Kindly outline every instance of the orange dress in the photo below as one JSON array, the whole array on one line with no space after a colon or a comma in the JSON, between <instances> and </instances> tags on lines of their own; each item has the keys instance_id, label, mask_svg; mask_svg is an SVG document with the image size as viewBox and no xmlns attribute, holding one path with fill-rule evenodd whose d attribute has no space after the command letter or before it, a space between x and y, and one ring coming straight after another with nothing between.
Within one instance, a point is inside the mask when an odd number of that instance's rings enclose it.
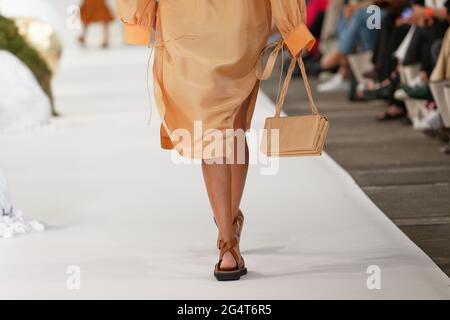
<instances>
[{"instance_id":1,"label":"orange dress","mask_svg":"<svg viewBox=\"0 0 450 320\"><path fill-rule=\"evenodd\" d=\"M82 5L80 9L80 13L81 19L85 25L95 22L111 22L114 18L112 14L105 1L106 0L84 0Z\"/></svg>"},{"instance_id":2,"label":"orange dress","mask_svg":"<svg viewBox=\"0 0 450 320\"><path fill-rule=\"evenodd\" d=\"M153 69L155 93L158 111L161 118L161 144L164 149L174 149L184 156L197 159L207 159L227 157L232 149L223 147L234 134L235 119L243 108L247 115L247 124L245 129L249 129L257 97L259 85L257 70L271 30L273 18L290 52L294 55L298 55L304 47L311 48L314 43L314 39L306 27L306 11L305 0L159 0L157 6L155 0L117 0L118 15L124 24L126 42L134 44L150 44L152 26L156 24L155 61Z\"/></svg>"}]
</instances>

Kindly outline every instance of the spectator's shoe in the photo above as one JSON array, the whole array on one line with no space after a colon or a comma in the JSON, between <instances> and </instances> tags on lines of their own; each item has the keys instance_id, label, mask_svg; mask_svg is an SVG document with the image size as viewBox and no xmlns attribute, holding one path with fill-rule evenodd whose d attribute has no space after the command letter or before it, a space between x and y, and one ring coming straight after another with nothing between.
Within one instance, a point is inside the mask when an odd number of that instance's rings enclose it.
<instances>
[{"instance_id":1,"label":"spectator's shoe","mask_svg":"<svg viewBox=\"0 0 450 320\"><path fill-rule=\"evenodd\" d=\"M404 109L400 107L395 105L392 105L388 107L388 108L385 112L380 115L379 114L376 118L377 121L388 121L393 120L402 119L406 117L406 113Z\"/></svg>"},{"instance_id":2,"label":"spectator's shoe","mask_svg":"<svg viewBox=\"0 0 450 320\"><path fill-rule=\"evenodd\" d=\"M431 91L428 85L426 84L422 84L414 86L409 86L405 84L401 84L401 88L406 94L409 98L415 99L428 100L432 100L432 96Z\"/></svg>"},{"instance_id":3,"label":"spectator's shoe","mask_svg":"<svg viewBox=\"0 0 450 320\"><path fill-rule=\"evenodd\" d=\"M413 87L423 85L425 84L422 79L420 75L418 75L412 79L408 84Z\"/></svg>"},{"instance_id":4,"label":"spectator's shoe","mask_svg":"<svg viewBox=\"0 0 450 320\"><path fill-rule=\"evenodd\" d=\"M405 117L405 114L402 113L392 114L386 112L381 116L377 117L376 120L382 122L386 121L395 120L401 119Z\"/></svg>"},{"instance_id":5,"label":"spectator's shoe","mask_svg":"<svg viewBox=\"0 0 450 320\"><path fill-rule=\"evenodd\" d=\"M438 111L431 111L426 117L421 120L416 124L415 129L420 130L432 130L437 132L438 131L442 128L443 128L443 124L442 119Z\"/></svg>"},{"instance_id":6,"label":"spectator's shoe","mask_svg":"<svg viewBox=\"0 0 450 320\"><path fill-rule=\"evenodd\" d=\"M349 82L344 79L341 73L338 72L328 80L325 82L317 86L317 91L321 93L332 92L347 92L350 90L350 86Z\"/></svg>"},{"instance_id":7,"label":"spectator's shoe","mask_svg":"<svg viewBox=\"0 0 450 320\"><path fill-rule=\"evenodd\" d=\"M363 92L363 96L365 100L389 100L392 96L393 89L391 85L386 85L388 86L383 86L376 89L370 90L364 90Z\"/></svg>"},{"instance_id":8,"label":"spectator's shoe","mask_svg":"<svg viewBox=\"0 0 450 320\"><path fill-rule=\"evenodd\" d=\"M399 77L395 77L391 79L390 79L388 84L384 85L372 90L364 90L363 92L363 96L365 100L391 100L394 96L394 94L400 82L400 78Z\"/></svg>"},{"instance_id":9,"label":"spectator's shoe","mask_svg":"<svg viewBox=\"0 0 450 320\"><path fill-rule=\"evenodd\" d=\"M394 93L394 98L399 101L404 101L409 98L410 98L406 92L401 88L399 89L397 89Z\"/></svg>"},{"instance_id":10,"label":"spectator's shoe","mask_svg":"<svg viewBox=\"0 0 450 320\"><path fill-rule=\"evenodd\" d=\"M334 73L338 72L339 67L335 67L327 69L322 68L320 62L320 56L318 56L318 58L315 57L306 61L304 61L305 65L305 68L308 76L318 77L321 73L326 72ZM296 71L299 71L299 68L297 66Z\"/></svg>"}]
</instances>

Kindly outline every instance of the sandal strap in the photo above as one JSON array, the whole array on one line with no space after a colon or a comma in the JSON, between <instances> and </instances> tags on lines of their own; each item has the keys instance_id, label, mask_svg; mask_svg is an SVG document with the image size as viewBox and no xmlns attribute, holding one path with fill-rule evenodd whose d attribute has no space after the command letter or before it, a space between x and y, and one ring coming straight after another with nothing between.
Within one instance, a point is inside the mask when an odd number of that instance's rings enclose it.
<instances>
[{"instance_id":1,"label":"sandal strap","mask_svg":"<svg viewBox=\"0 0 450 320\"><path fill-rule=\"evenodd\" d=\"M242 225L244 220L244 216L241 210L239 208L239 212L238 215L232 223L233 225L238 224L238 230L242 228ZM224 243L219 234L219 242L218 247L219 249L223 246L223 242ZM240 234L237 236L240 237Z\"/></svg>"},{"instance_id":2,"label":"sandal strap","mask_svg":"<svg viewBox=\"0 0 450 320\"><path fill-rule=\"evenodd\" d=\"M242 211L240 209L238 213L238 214L235 219L234 218L233 224L240 223L241 223L241 220L242 222L244 216L243 215Z\"/></svg>"},{"instance_id":3,"label":"sandal strap","mask_svg":"<svg viewBox=\"0 0 450 320\"><path fill-rule=\"evenodd\" d=\"M237 239L235 238L227 242L223 242L223 244L220 251L220 258L222 259L224 255L226 252L230 252L238 265L239 265L240 261L240 258L236 252L234 248L238 243Z\"/></svg>"}]
</instances>

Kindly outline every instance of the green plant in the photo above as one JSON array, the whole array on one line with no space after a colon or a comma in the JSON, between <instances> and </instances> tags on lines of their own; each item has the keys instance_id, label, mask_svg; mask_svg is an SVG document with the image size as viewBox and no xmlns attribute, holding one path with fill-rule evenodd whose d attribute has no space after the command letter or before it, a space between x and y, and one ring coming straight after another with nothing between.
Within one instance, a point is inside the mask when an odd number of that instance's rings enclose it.
<instances>
[{"instance_id":1,"label":"green plant","mask_svg":"<svg viewBox=\"0 0 450 320\"><path fill-rule=\"evenodd\" d=\"M27 66L34 75L43 90L49 98L50 100L53 115L58 115L54 107L54 101L52 93L51 84L52 73L45 61L34 48L30 46L24 38L20 34L13 20L7 18L0 15L0 50L5 50L13 54Z\"/></svg>"}]
</instances>

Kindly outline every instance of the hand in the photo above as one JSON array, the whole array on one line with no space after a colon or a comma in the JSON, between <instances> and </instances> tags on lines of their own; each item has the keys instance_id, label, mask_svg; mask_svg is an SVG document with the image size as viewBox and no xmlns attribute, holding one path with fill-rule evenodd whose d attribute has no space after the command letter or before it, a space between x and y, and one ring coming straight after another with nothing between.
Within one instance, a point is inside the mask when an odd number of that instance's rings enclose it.
<instances>
[{"instance_id":1,"label":"hand","mask_svg":"<svg viewBox=\"0 0 450 320\"><path fill-rule=\"evenodd\" d=\"M345 19L350 19L352 16L356 8L357 7L353 4L349 4L345 6L344 5L343 11L343 15Z\"/></svg>"},{"instance_id":2,"label":"hand","mask_svg":"<svg viewBox=\"0 0 450 320\"><path fill-rule=\"evenodd\" d=\"M424 26L425 24L426 16L425 12L425 8L421 6L416 5L412 7L413 11L411 15L407 20L408 24L414 24L420 26Z\"/></svg>"},{"instance_id":3,"label":"hand","mask_svg":"<svg viewBox=\"0 0 450 320\"><path fill-rule=\"evenodd\" d=\"M400 17L396 19L395 22L395 26L398 27L402 26L403 25L407 24L407 21L404 19Z\"/></svg>"}]
</instances>

